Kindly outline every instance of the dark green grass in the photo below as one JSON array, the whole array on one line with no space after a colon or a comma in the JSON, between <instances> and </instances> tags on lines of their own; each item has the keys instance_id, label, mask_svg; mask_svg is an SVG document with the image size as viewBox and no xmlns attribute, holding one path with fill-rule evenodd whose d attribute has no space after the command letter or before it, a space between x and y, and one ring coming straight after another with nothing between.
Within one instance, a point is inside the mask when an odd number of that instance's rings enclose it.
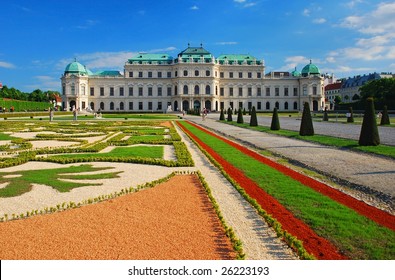
<instances>
[{"instance_id":1,"label":"dark green grass","mask_svg":"<svg viewBox=\"0 0 395 280\"><path fill-rule=\"evenodd\" d=\"M163 158L163 146L137 146L135 147L117 147L108 153L87 153L73 154L57 155L54 157L61 158L74 158L72 159L80 158L87 159L91 158L93 159L98 157L103 158L121 158L119 159L126 158L134 157L147 158Z\"/></svg>"},{"instance_id":2,"label":"dark green grass","mask_svg":"<svg viewBox=\"0 0 395 280\"><path fill-rule=\"evenodd\" d=\"M177 119L177 116L173 115L161 114L107 114L107 113L102 115L103 118L119 118L138 119L157 120L170 120Z\"/></svg>"},{"instance_id":3,"label":"dark green grass","mask_svg":"<svg viewBox=\"0 0 395 280\"><path fill-rule=\"evenodd\" d=\"M12 140L16 139L16 138L9 135L10 134L0 133L0 141L8 140Z\"/></svg>"},{"instance_id":4,"label":"dark green grass","mask_svg":"<svg viewBox=\"0 0 395 280\"><path fill-rule=\"evenodd\" d=\"M263 189L275 198L295 215L309 225L320 235L334 243L343 252L351 258L356 259L395 259L395 232L381 226L350 209L313 190L272 168L265 165L212 136L204 133L185 122L185 126L195 135L211 147L226 160L244 172L247 176L253 180Z\"/></svg>"},{"instance_id":5,"label":"dark green grass","mask_svg":"<svg viewBox=\"0 0 395 280\"><path fill-rule=\"evenodd\" d=\"M235 122L230 123L230 124L241 127L259 131L278 135L287 137L316 143L339 148L344 149L348 149L371 153L392 158L395 158L395 146L380 145L376 146L359 146L358 141L350 139L334 137L322 135L304 136L300 136L298 131L283 130L273 131L268 127L261 126L251 127L247 124L239 124Z\"/></svg>"}]
</instances>

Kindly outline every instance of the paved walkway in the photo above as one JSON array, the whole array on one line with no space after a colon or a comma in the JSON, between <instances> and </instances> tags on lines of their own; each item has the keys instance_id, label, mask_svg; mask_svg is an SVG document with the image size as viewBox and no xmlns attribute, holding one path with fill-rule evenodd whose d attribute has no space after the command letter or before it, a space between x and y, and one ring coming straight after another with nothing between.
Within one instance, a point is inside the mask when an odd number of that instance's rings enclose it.
<instances>
[{"instance_id":1,"label":"paved walkway","mask_svg":"<svg viewBox=\"0 0 395 280\"><path fill-rule=\"evenodd\" d=\"M203 122L201 117L186 115L184 118L211 129L224 135L253 146L270 151L287 158L292 159L322 173L336 177L342 184L349 183L369 194L392 205L395 205L395 160L354 152L342 150L321 145L251 130L237 127L216 121L216 119L208 118Z\"/></svg>"}]
</instances>

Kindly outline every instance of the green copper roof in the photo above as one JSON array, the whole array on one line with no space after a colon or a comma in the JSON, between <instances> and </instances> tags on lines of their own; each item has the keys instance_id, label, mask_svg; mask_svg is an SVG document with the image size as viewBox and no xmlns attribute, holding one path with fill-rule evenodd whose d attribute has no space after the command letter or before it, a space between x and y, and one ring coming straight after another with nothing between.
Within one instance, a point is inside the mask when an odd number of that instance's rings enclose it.
<instances>
[{"instance_id":1,"label":"green copper roof","mask_svg":"<svg viewBox=\"0 0 395 280\"><path fill-rule=\"evenodd\" d=\"M65 70L65 74L69 73L70 74L87 75L89 75L89 71L90 72L85 66L80 63L76 61L74 61L66 66Z\"/></svg>"},{"instance_id":2,"label":"green copper roof","mask_svg":"<svg viewBox=\"0 0 395 280\"><path fill-rule=\"evenodd\" d=\"M218 57L217 60L220 64L225 64L225 60L226 61L231 65L239 64L240 65L244 63L246 63L249 65L253 63L254 61L256 64L260 64L262 63L253 56L246 54L225 54Z\"/></svg>"},{"instance_id":3,"label":"green copper roof","mask_svg":"<svg viewBox=\"0 0 395 280\"><path fill-rule=\"evenodd\" d=\"M140 53L135 56L129 59L128 62L131 63L137 63L135 62L142 64L143 62L146 63L170 64L172 62L173 58L173 57L167 54L152 54Z\"/></svg>"},{"instance_id":4,"label":"green copper roof","mask_svg":"<svg viewBox=\"0 0 395 280\"><path fill-rule=\"evenodd\" d=\"M93 76L122 76L122 75L119 71L105 70L106 71L101 71L95 72L95 73L91 75Z\"/></svg>"},{"instance_id":5,"label":"green copper roof","mask_svg":"<svg viewBox=\"0 0 395 280\"><path fill-rule=\"evenodd\" d=\"M307 65L303 68L301 73L303 77L305 77L311 75L320 75L320 71L318 67L316 65L312 64L312 62L310 59L310 64Z\"/></svg>"},{"instance_id":6,"label":"green copper roof","mask_svg":"<svg viewBox=\"0 0 395 280\"><path fill-rule=\"evenodd\" d=\"M192 60L194 62L201 62L203 59L203 62L207 63L208 62L212 62L213 56L213 55L201 46L199 47L190 47L188 44L188 48L178 54L178 58L176 61L177 63L180 58L181 58L183 62L187 62Z\"/></svg>"},{"instance_id":7,"label":"green copper roof","mask_svg":"<svg viewBox=\"0 0 395 280\"><path fill-rule=\"evenodd\" d=\"M291 72L291 75L295 77L300 77L301 75L301 74L296 68L295 66L295 70Z\"/></svg>"}]
</instances>

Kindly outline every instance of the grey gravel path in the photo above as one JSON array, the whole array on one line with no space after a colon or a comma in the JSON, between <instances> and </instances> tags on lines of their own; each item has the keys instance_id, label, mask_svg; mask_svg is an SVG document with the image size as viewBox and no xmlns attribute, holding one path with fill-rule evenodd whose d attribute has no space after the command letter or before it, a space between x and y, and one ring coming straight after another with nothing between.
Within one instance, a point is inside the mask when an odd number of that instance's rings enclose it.
<instances>
[{"instance_id":1,"label":"grey gravel path","mask_svg":"<svg viewBox=\"0 0 395 280\"><path fill-rule=\"evenodd\" d=\"M247 143L260 148L265 149L290 159L295 160L314 169L326 174L332 174L341 179L359 186L367 187L367 191L373 190L378 193L377 196L382 197L380 193L384 195L386 201L393 205L395 196L395 160L359 153L342 150L302 141L237 127L216 121L216 119L208 118L204 121L199 117L189 115L184 117L196 123L212 129L222 134Z\"/></svg>"}]
</instances>

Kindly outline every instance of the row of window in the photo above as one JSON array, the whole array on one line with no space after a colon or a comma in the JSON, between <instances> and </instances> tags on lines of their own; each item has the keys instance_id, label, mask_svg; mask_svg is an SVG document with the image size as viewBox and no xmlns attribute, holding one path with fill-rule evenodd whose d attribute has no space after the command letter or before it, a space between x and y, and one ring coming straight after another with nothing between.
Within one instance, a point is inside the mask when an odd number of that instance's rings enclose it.
<instances>
[{"instance_id":1,"label":"row of window","mask_svg":"<svg viewBox=\"0 0 395 280\"><path fill-rule=\"evenodd\" d=\"M165 72L157 71L155 76L153 71L139 71L135 73L134 71L130 71L128 72L130 78L136 77L134 78L172 78L172 72L170 71ZM234 72L226 72L227 74L227 78L235 78L237 77L241 79L246 78L256 78L260 79L262 77L262 73L260 72L256 72L254 76L252 72L246 72L248 73L240 72L236 72L237 74L236 76ZM193 71L193 75L187 70L183 70L183 73L182 71L184 77L188 77L192 76L197 77L203 76L200 70L195 70ZM205 70L205 74L206 78L211 76L211 71L209 70ZM220 72L220 78L225 78L225 72ZM178 71L175 71L174 74L175 77L178 77ZM215 73L215 77L218 77L217 72L216 70Z\"/></svg>"},{"instance_id":2,"label":"row of window","mask_svg":"<svg viewBox=\"0 0 395 280\"><path fill-rule=\"evenodd\" d=\"M195 85L193 89L193 94L202 94L200 85ZM137 96L144 96L144 87L137 87ZM211 94L211 87L207 84L204 89L204 94L209 95ZM269 87L265 87L265 96L271 96L273 90ZM190 94L189 87L188 85L184 85L182 93L186 95ZM235 96L234 88L232 87L227 88L227 92L229 96ZM128 87L128 96L134 96L135 92L134 87ZM147 87L147 96L153 96L154 87ZM163 96L163 87L157 87L156 96ZM262 88L258 87L255 91L254 96L262 96ZM238 96L244 96L244 87L238 87ZM247 96L253 96L253 87L247 87ZM280 96L280 88L275 86L274 91L274 96ZM172 95L172 87L167 87L166 93L167 97ZM115 96L114 87L109 87L109 96ZM283 96L289 96L289 88L285 87L283 90ZM124 88L120 86L119 91L119 96L125 96ZM100 96L104 96L105 92L104 87L100 87L99 90ZM95 96L95 88L91 86L90 91L90 96ZM225 96L225 88L221 87L220 90L220 96ZM298 88L294 87L293 90L293 96L298 96ZM174 95L177 95L178 90L176 85ZM218 95L218 89L216 86L215 91L215 95ZM316 94L316 86L313 90L313 94Z\"/></svg>"},{"instance_id":3,"label":"row of window","mask_svg":"<svg viewBox=\"0 0 395 280\"><path fill-rule=\"evenodd\" d=\"M256 104L256 110L261 111L259 110L272 110L273 102L268 102L270 101L264 102L266 103L258 101ZM276 108L280 110L291 110L290 106L290 102L287 101L283 103L281 107L280 106L280 102L276 101L273 108ZM229 102L228 106L229 107L225 108L225 104L224 102L220 102L220 109L224 109L230 108L235 109L234 105L237 105L233 102ZM298 110L298 102L294 101L292 110ZM248 102L247 104L247 108L248 110L252 109L253 104L252 102ZM243 103L244 102L240 102L237 104L239 109L240 108L244 108ZM266 107L263 109L263 105Z\"/></svg>"}]
</instances>

